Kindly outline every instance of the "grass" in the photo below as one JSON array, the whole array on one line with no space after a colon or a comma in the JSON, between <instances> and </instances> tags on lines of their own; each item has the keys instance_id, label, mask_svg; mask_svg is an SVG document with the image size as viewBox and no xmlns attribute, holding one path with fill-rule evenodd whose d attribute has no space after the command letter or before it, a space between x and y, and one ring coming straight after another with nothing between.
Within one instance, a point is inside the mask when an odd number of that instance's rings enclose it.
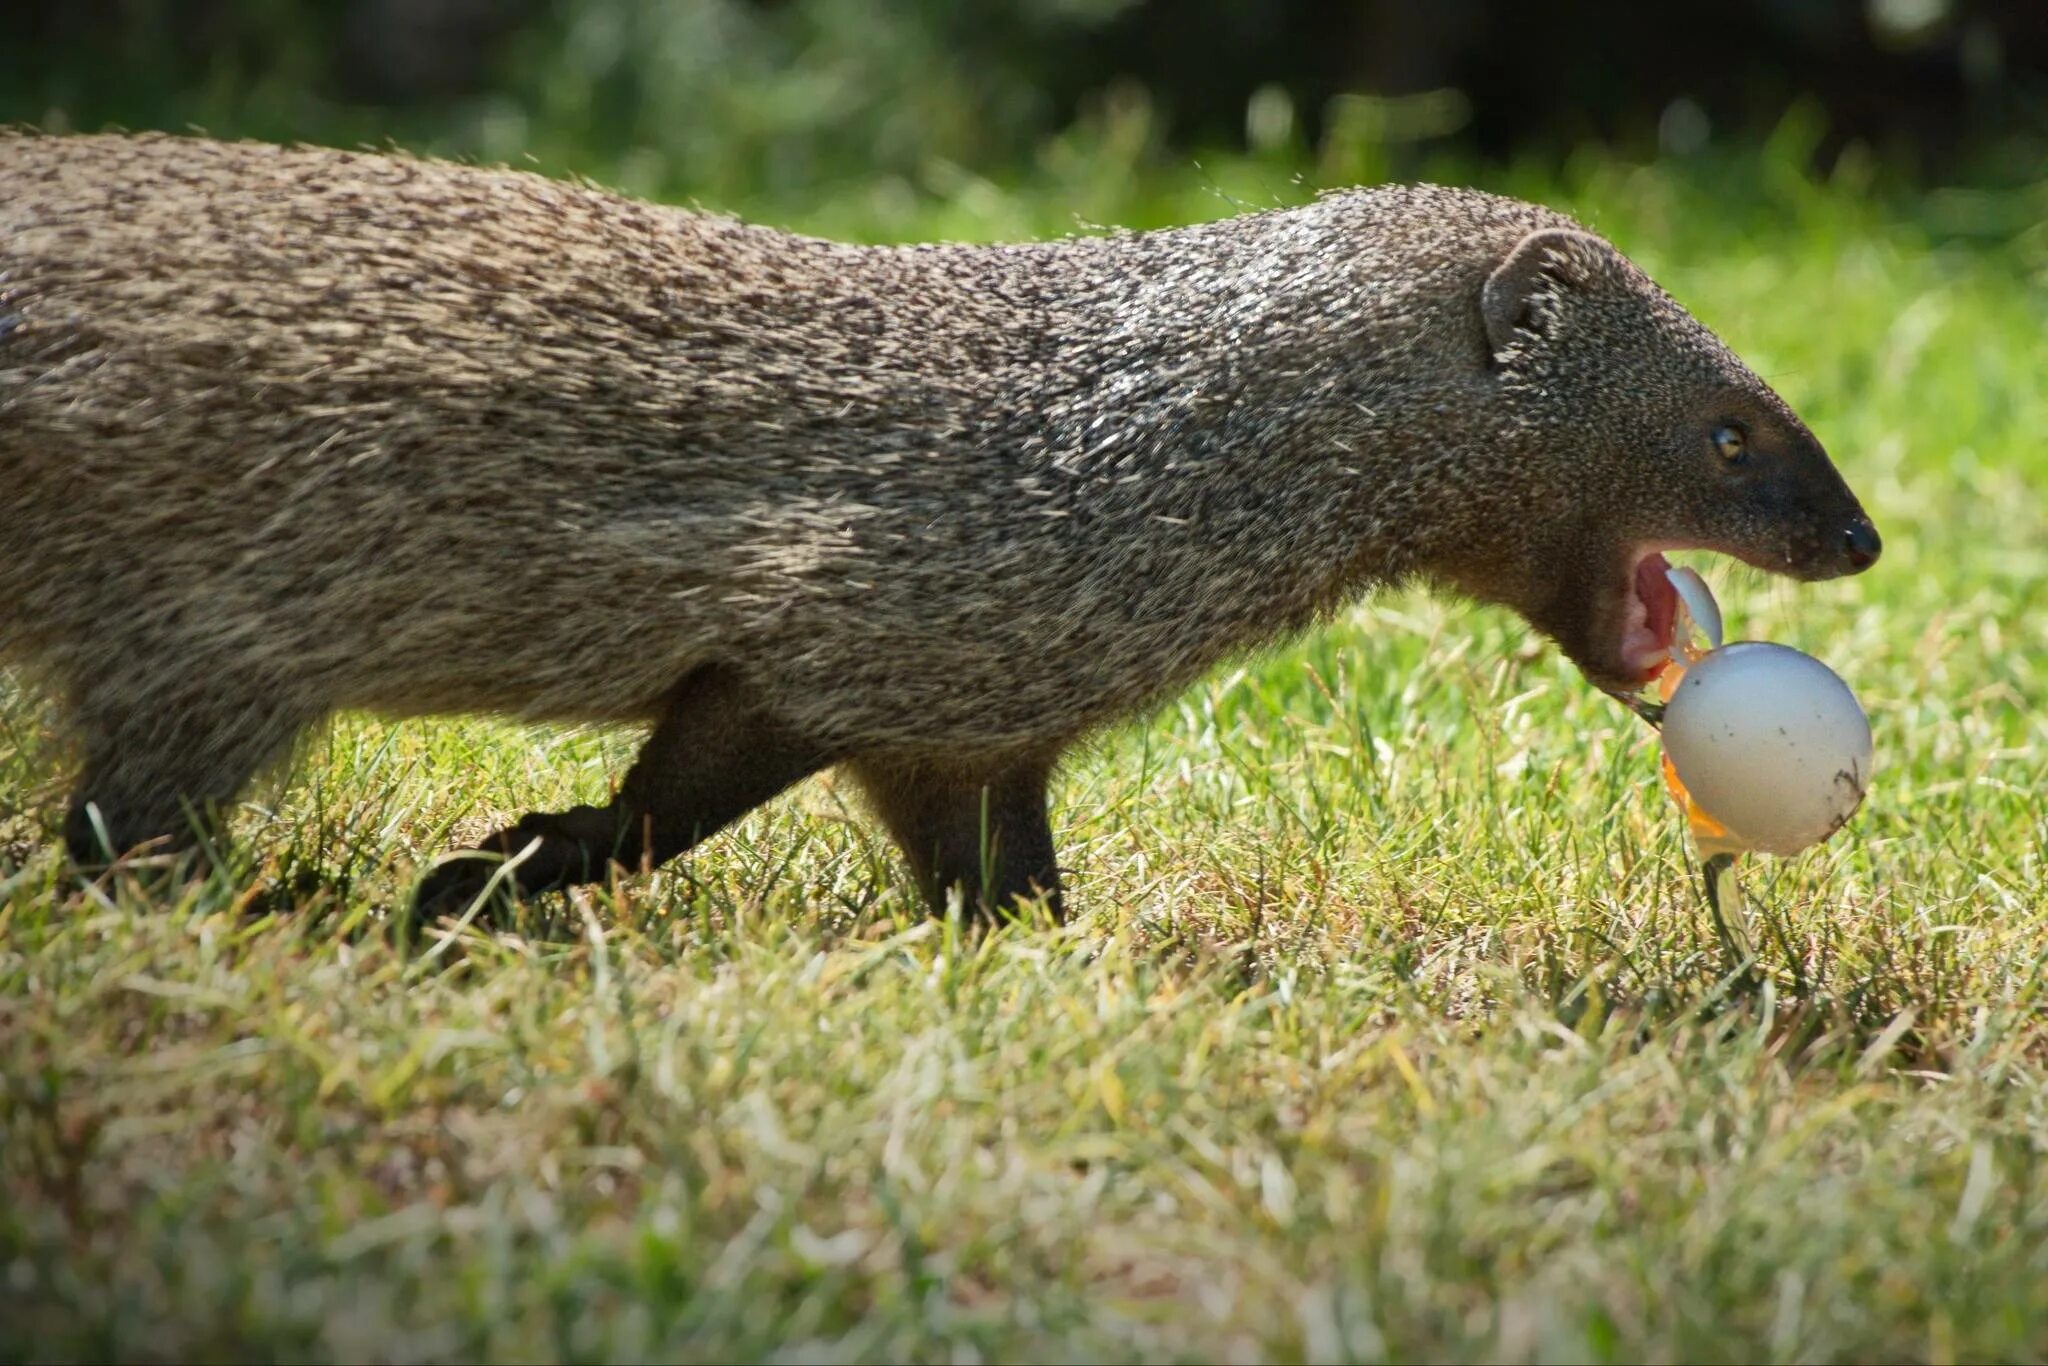
<instances>
[{"instance_id":1,"label":"grass","mask_svg":"<svg viewBox=\"0 0 2048 1366\"><path fill-rule=\"evenodd\" d=\"M1502 614L1406 595L1368 601L1310 640L1232 667L1075 760L1056 812L1078 918L971 937L919 915L883 841L819 781L673 868L604 893L533 905L513 933L450 929L398 945L382 922L421 860L519 810L601 794L633 737L345 717L249 803L210 877L165 900L129 878L85 885L49 849L62 780L33 701L9 697L0 749L0 1117L0 1357L422 1358L1971 1360L2048 1357L2048 916L2042 907L2048 788L2048 388L2043 190L1903 191L1802 175L1798 146L1651 170L1590 155L1553 170L1438 168L1574 209L1620 242L1781 388L1826 440L1887 534L1887 559L1866 579L1794 588L1707 564L1738 635L1785 640L1833 662L1872 712L1881 766L1869 805L1837 841L1799 860L1747 864L1762 984L1743 991L1716 949L1647 733ZM861 237L990 236L1202 217L1309 193L1284 167L1248 159L1165 167L1107 129L1003 183L956 173L755 213ZM261 889L318 884L286 915L245 914Z\"/></svg>"}]
</instances>

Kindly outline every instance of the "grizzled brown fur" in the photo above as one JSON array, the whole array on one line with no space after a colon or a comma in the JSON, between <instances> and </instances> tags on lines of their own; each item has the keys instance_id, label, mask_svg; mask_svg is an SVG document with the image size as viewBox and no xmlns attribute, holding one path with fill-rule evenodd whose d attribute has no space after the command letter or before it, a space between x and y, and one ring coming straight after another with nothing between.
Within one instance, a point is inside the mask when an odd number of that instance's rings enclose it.
<instances>
[{"instance_id":1,"label":"grizzled brown fur","mask_svg":"<svg viewBox=\"0 0 2048 1366\"><path fill-rule=\"evenodd\" d=\"M1519 609L1603 685L1627 683L1616 647L1635 557L1647 546L1705 546L1806 578L1846 572L1875 554L1874 534L1816 442L1765 384L1610 246L1543 208L1462 190L1387 187L1176 231L1003 246L852 247L642 203L536 176L389 156L173 138L0 136L0 646L52 684L84 750L67 839L81 857L179 836L334 708L654 724L615 804L529 817L486 847L527 856L519 880L539 888L674 854L809 772L842 763L862 781L934 899L956 884L981 904L1058 889L1043 794L1052 764L1075 740L1376 585L1419 576ZM429 879L429 901L473 891L480 865L462 859ZM1705 433L1740 421L1757 459L1729 468Z\"/></svg>"}]
</instances>

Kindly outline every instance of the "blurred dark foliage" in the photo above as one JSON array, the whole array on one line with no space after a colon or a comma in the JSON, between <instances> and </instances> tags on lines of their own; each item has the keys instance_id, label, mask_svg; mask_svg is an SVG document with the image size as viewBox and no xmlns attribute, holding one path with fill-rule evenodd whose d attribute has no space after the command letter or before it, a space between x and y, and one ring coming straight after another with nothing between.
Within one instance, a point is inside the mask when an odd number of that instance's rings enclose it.
<instances>
[{"instance_id":1,"label":"blurred dark foliage","mask_svg":"<svg viewBox=\"0 0 2048 1366\"><path fill-rule=\"evenodd\" d=\"M1498 0L1361 0L1355 3L1236 4L1180 1L1132 6L1089 48L1078 48L1069 59L1095 80L1125 71L1167 96L1177 122L1210 135L1225 131L1259 80L1279 79L1307 110L1328 109L1331 97L1354 88L1389 95L1449 87L1470 101L1467 136L1486 153L1504 153L1531 137L1556 146L1591 139L1609 143L1695 137L1713 128L1751 137L1768 131L1797 98L1814 98L1825 108L1834 144L1857 138L1891 151L1936 155L1968 136L2039 125L2048 110L2048 3L1966 3L1943 0L1744 0L1667 4L1612 0L1543 4Z\"/></svg>"},{"instance_id":2,"label":"blurred dark foliage","mask_svg":"<svg viewBox=\"0 0 2048 1366\"><path fill-rule=\"evenodd\" d=\"M1713 139L1761 136L1802 99L1823 111L1822 158L1855 141L1907 169L1934 169L1965 147L2048 128L2048 3L2035 0L1746 0L1670 5L1594 0L1565 5L1488 0L597 0L5 0L0 5L0 118L87 127L204 125L216 131L333 141L469 127L443 143L490 156L535 130L573 125L573 138L616 148L647 146L685 167L718 172L721 157L794 178L856 163L892 170L935 156L983 165L1020 155L1118 92L1140 91L1154 111L1153 133L1177 148L1323 142L1361 96L1426 95L1419 133L1489 155L1596 140L1629 149L1683 152Z\"/></svg>"}]
</instances>

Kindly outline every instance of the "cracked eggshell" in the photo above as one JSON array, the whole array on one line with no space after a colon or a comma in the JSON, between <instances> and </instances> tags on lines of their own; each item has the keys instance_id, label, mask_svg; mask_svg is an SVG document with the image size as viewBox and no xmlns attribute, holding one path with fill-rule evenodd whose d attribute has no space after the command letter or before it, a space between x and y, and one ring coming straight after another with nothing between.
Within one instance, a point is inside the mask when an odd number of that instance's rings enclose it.
<instances>
[{"instance_id":1,"label":"cracked eggshell","mask_svg":"<svg viewBox=\"0 0 2048 1366\"><path fill-rule=\"evenodd\" d=\"M1721 647L1724 639L1723 617L1718 604L1705 580L1697 571L1687 566L1675 566L1667 571L1667 576L1684 609L1683 617L1689 619L1707 639L1709 649ZM1681 620L1678 630L1674 632L1674 651L1682 651L1687 643L1682 639L1687 633Z\"/></svg>"},{"instance_id":2,"label":"cracked eggshell","mask_svg":"<svg viewBox=\"0 0 2048 1366\"><path fill-rule=\"evenodd\" d=\"M1743 848L1783 855L1795 854L1824 840L1849 819L1862 800L1872 768L1873 744L1867 719L1847 685L1822 662L1784 645L1741 641L1707 653L1688 668L1669 699L1663 722L1663 742L1673 768L1698 808L1719 823Z\"/></svg>"}]
</instances>

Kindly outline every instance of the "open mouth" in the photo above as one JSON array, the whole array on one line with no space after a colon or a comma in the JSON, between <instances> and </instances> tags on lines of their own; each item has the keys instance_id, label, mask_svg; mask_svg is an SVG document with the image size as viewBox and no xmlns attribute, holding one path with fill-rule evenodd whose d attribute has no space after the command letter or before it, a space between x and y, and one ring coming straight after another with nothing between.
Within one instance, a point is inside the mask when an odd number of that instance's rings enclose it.
<instances>
[{"instance_id":1,"label":"open mouth","mask_svg":"<svg viewBox=\"0 0 2048 1366\"><path fill-rule=\"evenodd\" d=\"M1662 552L1648 551L1637 560L1631 578L1631 588L1623 615L1620 648L1621 659L1628 676L1644 684L1654 680L1665 666L1674 641L1679 597L1669 578L1669 564Z\"/></svg>"}]
</instances>

